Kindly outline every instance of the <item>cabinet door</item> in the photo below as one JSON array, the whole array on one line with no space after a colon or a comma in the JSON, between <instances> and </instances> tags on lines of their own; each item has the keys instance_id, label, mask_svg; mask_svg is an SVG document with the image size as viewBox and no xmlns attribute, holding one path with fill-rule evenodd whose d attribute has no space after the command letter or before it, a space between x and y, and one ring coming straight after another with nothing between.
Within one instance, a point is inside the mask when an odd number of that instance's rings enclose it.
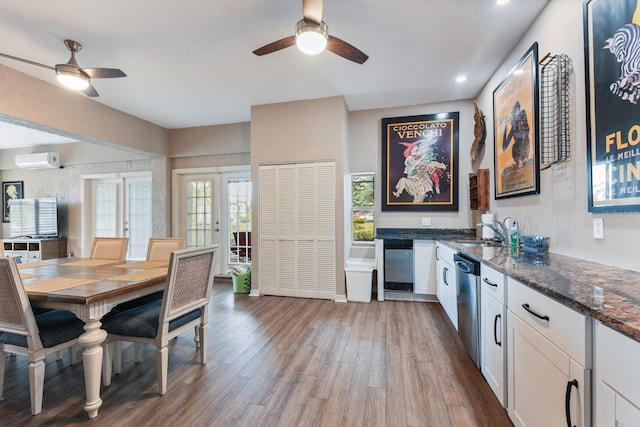
<instances>
[{"instance_id":1,"label":"cabinet door","mask_svg":"<svg viewBox=\"0 0 640 427\"><path fill-rule=\"evenodd\" d=\"M509 310L508 317L508 413L515 426L540 427L568 425L565 404L568 395L570 420L572 426L588 426L590 422L589 412L590 380L590 372L572 359L565 353ZM569 385L576 380L576 386Z\"/></svg>"},{"instance_id":2,"label":"cabinet door","mask_svg":"<svg viewBox=\"0 0 640 427\"><path fill-rule=\"evenodd\" d=\"M496 396L503 407L505 406L506 398L505 378L506 356L505 323L505 309L504 305L494 298L487 291L483 290L481 294L481 329L480 333L481 345L481 371Z\"/></svg>"},{"instance_id":3,"label":"cabinet door","mask_svg":"<svg viewBox=\"0 0 640 427\"><path fill-rule=\"evenodd\" d=\"M437 281L438 285L437 292L437 297L446 313L453 325L457 329L457 299L456 295L457 291L455 272L455 268L444 260L444 258L439 258L437 261Z\"/></svg>"},{"instance_id":4,"label":"cabinet door","mask_svg":"<svg viewBox=\"0 0 640 427\"><path fill-rule=\"evenodd\" d=\"M415 240L414 243L414 294L430 294L432 295L436 293L435 270L434 241Z\"/></svg>"},{"instance_id":5,"label":"cabinet door","mask_svg":"<svg viewBox=\"0 0 640 427\"><path fill-rule=\"evenodd\" d=\"M614 426L619 427L640 426L640 409L635 406L602 381L598 381L596 388L596 396L597 408L595 415L595 421L594 426L599 427L603 427Z\"/></svg>"}]
</instances>

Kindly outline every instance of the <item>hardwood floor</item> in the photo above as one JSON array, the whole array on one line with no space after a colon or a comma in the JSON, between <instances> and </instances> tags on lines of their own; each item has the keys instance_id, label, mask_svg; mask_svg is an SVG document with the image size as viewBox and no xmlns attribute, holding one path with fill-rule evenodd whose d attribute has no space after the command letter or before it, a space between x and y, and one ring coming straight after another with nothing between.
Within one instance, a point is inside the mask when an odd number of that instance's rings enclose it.
<instances>
[{"instance_id":1,"label":"hardwood floor","mask_svg":"<svg viewBox=\"0 0 640 427\"><path fill-rule=\"evenodd\" d=\"M111 386L102 388L103 404L96 419L88 420L83 409L84 393L82 364L70 366L67 354L59 362L53 357L47 358L43 411L37 416L30 415L27 358L6 356L4 399L0 404L0 426L34 425L67 426L71 425L148 426L170 425L191 426L512 426L508 417L467 355L439 304L417 302L389 301L366 304L277 297L254 297L233 294L230 283L215 283L212 297L207 365L200 365L192 334L186 333L170 344L168 390L164 397L157 394L154 348L144 347L142 363L133 363L133 347L125 345L123 352L123 372L114 378Z\"/></svg>"}]
</instances>

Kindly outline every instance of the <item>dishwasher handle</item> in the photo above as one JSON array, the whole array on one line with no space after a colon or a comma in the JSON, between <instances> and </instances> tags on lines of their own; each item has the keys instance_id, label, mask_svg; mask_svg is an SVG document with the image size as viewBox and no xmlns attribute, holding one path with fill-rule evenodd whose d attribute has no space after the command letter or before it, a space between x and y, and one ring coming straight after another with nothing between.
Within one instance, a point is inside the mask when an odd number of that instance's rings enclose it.
<instances>
[{"instance_id":1,"label":"dishwasher handle","mask_svg":"<svg viewBox=\"0 0 640 427\"><path fill-rule=\"evenodd\" d=\"M462 261L455 261L456 267L462 272L466 274L470 274L472 272L472 268L466 263Z\"/></svg>"}]
</instances>

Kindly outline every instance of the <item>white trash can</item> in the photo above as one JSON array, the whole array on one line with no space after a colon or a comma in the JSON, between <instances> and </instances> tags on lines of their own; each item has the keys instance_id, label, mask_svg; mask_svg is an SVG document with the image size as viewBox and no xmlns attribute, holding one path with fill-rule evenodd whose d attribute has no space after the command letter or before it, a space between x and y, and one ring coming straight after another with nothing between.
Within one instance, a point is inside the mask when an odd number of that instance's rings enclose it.
<instances>
[{"instance_id":1,"label":"white trash can","mask_svg":"<svg viewBox=\"0 0 640 427\"><path fill-rule=\"evenodd\" d=\"M349 259L345 268L347 287L347 300L355 302L364 302L368 303L371 301L372 289L372 283L373 271L375 268L375 260L357 259Z\"/></svg>"}]
</instances>

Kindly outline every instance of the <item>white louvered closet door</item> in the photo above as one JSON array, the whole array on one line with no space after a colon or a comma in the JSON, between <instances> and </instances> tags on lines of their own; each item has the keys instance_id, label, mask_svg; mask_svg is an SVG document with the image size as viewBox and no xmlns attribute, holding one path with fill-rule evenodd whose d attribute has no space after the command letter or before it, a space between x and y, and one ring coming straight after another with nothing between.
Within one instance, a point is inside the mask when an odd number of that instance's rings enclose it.
<instances>
[{"instance_id":1,"label":"white louvered closet door","mask_svg":"<svg viewBox=\"0 0 640 427\"><path fill-rule=\"evenodd\" d=\"M315 298L334 299L335 292L335 164L330 162L288 165L266 166L260 167L260 263L259 286L262 294Z\"/></svg>"}]
</instances>

